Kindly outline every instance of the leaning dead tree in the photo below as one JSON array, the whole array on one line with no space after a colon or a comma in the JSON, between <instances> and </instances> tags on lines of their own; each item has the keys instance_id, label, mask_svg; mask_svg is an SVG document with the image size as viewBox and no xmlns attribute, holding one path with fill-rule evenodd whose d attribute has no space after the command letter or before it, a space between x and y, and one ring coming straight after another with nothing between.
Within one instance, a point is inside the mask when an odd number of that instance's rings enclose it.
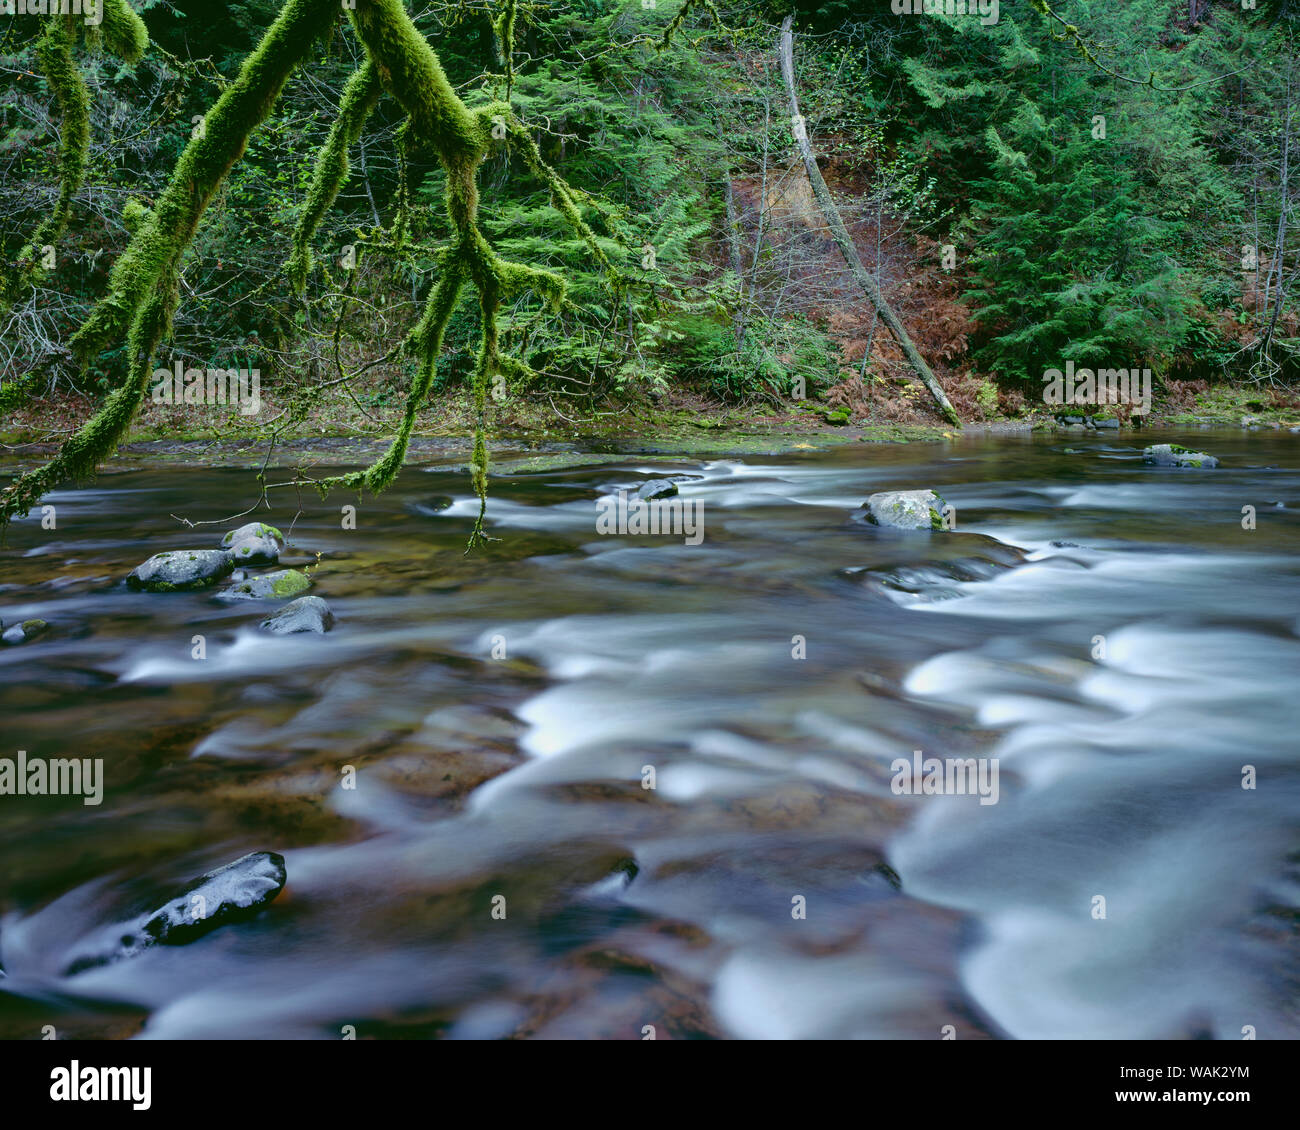
<instances>
[{"instance_id":1,"label":"leaning dead tree","mask_svg":"<svg viewBox=\"0 0 1300 1130\"><path fill-rule=\"evenodd\" d=\"M902 323L883 295L875 280L866 269L847 230L819 169L799 108L794 76L792 16L787 16L782 24L779 46L780 62L790 108L793 129L812 190L835 243L855 279L899 344L912 368L931 394L945 417L956 426L961 427L961 421L929 366L916 348Z\"/></svg>"}]
</instances>

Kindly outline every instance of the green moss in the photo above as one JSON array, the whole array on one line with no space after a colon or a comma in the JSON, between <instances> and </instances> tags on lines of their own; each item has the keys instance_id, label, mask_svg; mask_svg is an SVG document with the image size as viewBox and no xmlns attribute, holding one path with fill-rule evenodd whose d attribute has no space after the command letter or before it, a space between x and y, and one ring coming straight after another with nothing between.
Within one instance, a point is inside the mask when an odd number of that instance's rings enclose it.
<instances>
[{"instance_id":1,"label":"green moss","mask_svg":"<svg viewBox=\"0 0 1300 1130\"><path fill-rule=\"evenodd\" d=\"M53 95L61 118L59 160L59 193L54 207L33 232L30 241L17 255L16 270L6 279L3 296L7 305L15 301L40 274L43 248L56 242L65 230L71 210L72 200L82 183L87 163L89 142L89 94L73 53L76 41L75 23L69 18L55 15L47 19L44 32L37 41L35 51L37 63Z\"/></svg>"},{"instance_id":2,"label":"green moss","mask_svg":"<svg viewBox=\"0 0 1300 1130\"><path fill-rule=\"evenodd\" d=\"M97 27L86 26L87 45L96 46L98 40L111 53L129 64L135 64L141 59L149 41L147 29L143 21L124 0L103 0L101 24Z\"/></svg>"},{"instance_id":3,"label":"green moss","mask_svg":"<svg viewBox=\"0 0 1300 1130\"><path fill-rule=\"evenodd\" d=\"M311 580L302 573L290 570L276 577L271 589L276 597L289 597L305 591L311 587Z\"/></svg>"},{"instance_id":4,"label":"green moss","mask_svg":"<svg viewBox=\"0 0 1300 1130\"><path fill-rule=\"evenodd\" d=\"M294 290L301 294L312 265L311 238L347 180L349 173L348 150L359 138L363 126L377 102L382 90L377 69L368 57L363 64L349 79L342 94L339 113L317 161L304 206L293 235L293 252L285 267Z\"/></svg>"},{"instance_id":5,"label":"green moss","mask_svg":"<svg viewBox=\"0 0 1300 1130\"><path fill-rule=\"evenodd\" d=\"M338 9L337 0L288 0L273 24L243 64L238 75L205 117L203 135L190 140L154 210L114 265L107 292L72 339L73 354L83 363L122 337L149 314L150 295L174 290L181 256L194 237L199 222L219 184L244 151L249 134L267 117L289 75L307 54L317 36L329 27ZM155 317L172 306L169 299L151 313Z\"/></svg>"},{"instance_id":6,"label":"green moss","mask_svg":"<svg viewBox=\"0 0 1300 1130\"><path fill-rule=\"evenodd\" d=\"M50 489L65 480L85 481L116 448L145 396L155 349L169 333L176 302L180 262L217 187L244 150L249 134L267 116L289 75L308 53L316 37L330 26L338 11L337 0L290 0L207 116L203 136L191 140L176 165L169 184L112 269L107 291L71 340L73 353L83 365L105 348L126 340L126 374L101 409L64 443L55 457L38 470L19 476L0 495L0 523L28 511Z\"/></svg>"}]
</instances>

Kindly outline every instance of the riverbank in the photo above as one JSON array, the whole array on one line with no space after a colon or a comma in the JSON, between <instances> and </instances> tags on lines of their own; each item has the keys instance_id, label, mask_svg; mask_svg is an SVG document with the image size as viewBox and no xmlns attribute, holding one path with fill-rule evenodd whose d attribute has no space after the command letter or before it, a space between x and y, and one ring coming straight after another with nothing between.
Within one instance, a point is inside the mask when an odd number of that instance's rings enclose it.
<instances>
[{"instance_id":1,"label":"riverbank","mask_svg":"<svg viewBox=\"0 0 1300 1130\"><path fill-rule=\"evenodd\" d=\"M924 423L865 418L842 421L831 406L818 402L737 407L678 392L651 404L628 405L618 412L603 410L561 412L549 405L515 398L493 407L489 426L493 459L530 457L536 470L576 450L650 456L778 455L855 443L888 444L959 441L964 438L1034 431L1090 432L1088 425L1069 426L1047 409L1016 418L1001 416L966 422L960 430L939 421ZM341 394L325 397L293 421L288 398L271 390L256 417L199 406L148 405L135 422L117 457L124 463L177 459L211 465L292 465L302 463L366 463L383 451L400 423L401 398L368 404ZM1158 404L1139 430L1230 427L1300 431L1300 405L1284 396L1261 399L1257 389L1224 387L1203 393L1177 394ZM20 465L40 463L94 411L94 399L70 394L43 398L8 413L0 424L0 449ZM473 422L466 395L459 393L432 398L411 440L409 459L414 462L467 457ZM1138 431L1128 420L1120 423L1120 433Z\"/></svg>"}]
</instances>

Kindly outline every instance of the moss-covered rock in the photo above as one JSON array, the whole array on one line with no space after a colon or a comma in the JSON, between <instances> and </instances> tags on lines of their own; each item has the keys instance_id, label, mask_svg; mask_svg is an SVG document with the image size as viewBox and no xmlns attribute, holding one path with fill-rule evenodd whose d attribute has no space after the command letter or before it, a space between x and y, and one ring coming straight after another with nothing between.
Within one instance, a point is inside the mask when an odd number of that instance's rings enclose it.
<instances>
[{"instance_id":1,"label":"moss-covered rock","mask_svg":"<svg viewBox=\"0 0 1300 1130\"><path fill-rule=\"evenodd\" d=\"M873 524L901 529L918 530L922 529L941 530L945 528L943 514L946 504L944 500L932 490L881 492L871 495L864 504L867 520Z\"/></svg>"},{"instance_id":2,"label":"moss-covered rock","mask_svg":"<svg viewBox=\"0 0 1300 1130\"><path fill-rule=\"evenodd\" d=\"M126 581L130 588L154 592L191 591L207 588L232 572L233 564L230 555L222 551L201 549L172 551L156 554L130 572Z\"/></svg>"},{"instance_id":3,"label":"moss-covered rock","mask_svg":"<svg viewBox=\"0 0 1300 1130\"><path fill-rule=\"evenodd\" d=\"M312 582L306 574L297 570L286 569L254 576L236 576L232 584L216 595L222 600L253 600L286 599L298 596L310 589Z\"/></svg>"},{"instance_id":4,"label":"moss-covered rock","mask_svg":"<svg viewBox=\"0 0 1300 1130\"><path fill-rule=\"evenodd\" d=\"M1203 452L1198 452L1177 444L1160 444L1146 447L1143 452L1144 463L1156 466L1187 468L1214 468L1218 466L1218 459Z\"/></svg>"},{"instance_id":5,"label":"moss-covered rock","mask_svg":"<svg viewBox=\"0 0 1300 1130\"><path fill-rule=\"evenodd\" d=\"M259 522L253 522L227 533L221 543L235 563L242 565L265 565L277 563L284 540L283 535L278 528Z\"/></svg>"}]
</instances>

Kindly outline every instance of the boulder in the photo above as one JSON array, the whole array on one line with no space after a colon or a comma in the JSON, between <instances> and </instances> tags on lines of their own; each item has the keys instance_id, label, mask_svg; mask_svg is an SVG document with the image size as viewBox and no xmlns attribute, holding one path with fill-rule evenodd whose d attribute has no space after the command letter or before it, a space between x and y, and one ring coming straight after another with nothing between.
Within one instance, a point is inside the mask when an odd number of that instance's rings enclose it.
<instances>
[{"instance_id":1,"label":"boulder","mask_svg":"<svg viewBox=\"0 0 1300 1130\"><path fill-rule=\"evenodd\" d=\"M1155 466L1189 468L1213 468L1218 466L1218 458L1175 444L1160 444L1146 447L1143 452L1143 462Z\"/></svg>"},{"instance_id":2,"label":"boulder","mask_svg":"<svg viewBox=\"0 0 1300 1130\"><path fill-rule=\"evenodd\" d=\"M243 565L266 565L278 563L280 550L283 546L284 536L278 528L254 521L226 534L221 543L236 563Z\"/></svg>"},{"instance_id":3,"label":"boulder","mask_svg":"<svg viewBox=\"0 0 1300 1130\"><path fill-rule=\"evenodd\" d=\"M154 592L198 590L209 587L230 573L233 567L230 556L223 551L198 549L172 551L156 554L130 572L127 578L128 587Z\"/></svg>"},{"instance_id":4,"label":"boulder","mask_svg":"<svg viewBox=\"0 0 1300 1130\"><path fill-rule=\"evenodd\" d=\"M922 490L882 492L871 495L864 504L867 519L873 524L901 529L916 530L924 529L935 530L944 529L943 512L946 502L931 489Z\"/></svg>"},{"instance_id":5,"label":"boulder","mask_svg":"<svg viewBox=\"0 0 1300 1130\"><path fill-rule=\"evenodd\" d=\"M290 602L270 617L261 622L260 627L273 634L280 635L307 632L322 634L330 630L334 622L332 611L322 598L314 596L305 596Z\"/></svg>"},{"instance_id":6,"label":"boulder","mask_svg":"<svg viewBox=\"0 0 1300 1130\"><path fill-rule=\"evenodd\" d=\"M642 501L647 501L674 496L679 493L676 483L666 479L653 479L642 483L636 490L635 499Z\"/></svg>"},{"instance_id":7,"label":"boulder","mask_svg":"<svg viewBox=\"0 0 1300 1130\"><path fill-rule=\"evenodd\" d=\"M251 600L284 599L295 597L305 593L312 585L311 579L304 573L294 569L286 569L252 576L241 570L232 575L232 584L215 595L221 600Z\"/></svg>"}]
</instances>

